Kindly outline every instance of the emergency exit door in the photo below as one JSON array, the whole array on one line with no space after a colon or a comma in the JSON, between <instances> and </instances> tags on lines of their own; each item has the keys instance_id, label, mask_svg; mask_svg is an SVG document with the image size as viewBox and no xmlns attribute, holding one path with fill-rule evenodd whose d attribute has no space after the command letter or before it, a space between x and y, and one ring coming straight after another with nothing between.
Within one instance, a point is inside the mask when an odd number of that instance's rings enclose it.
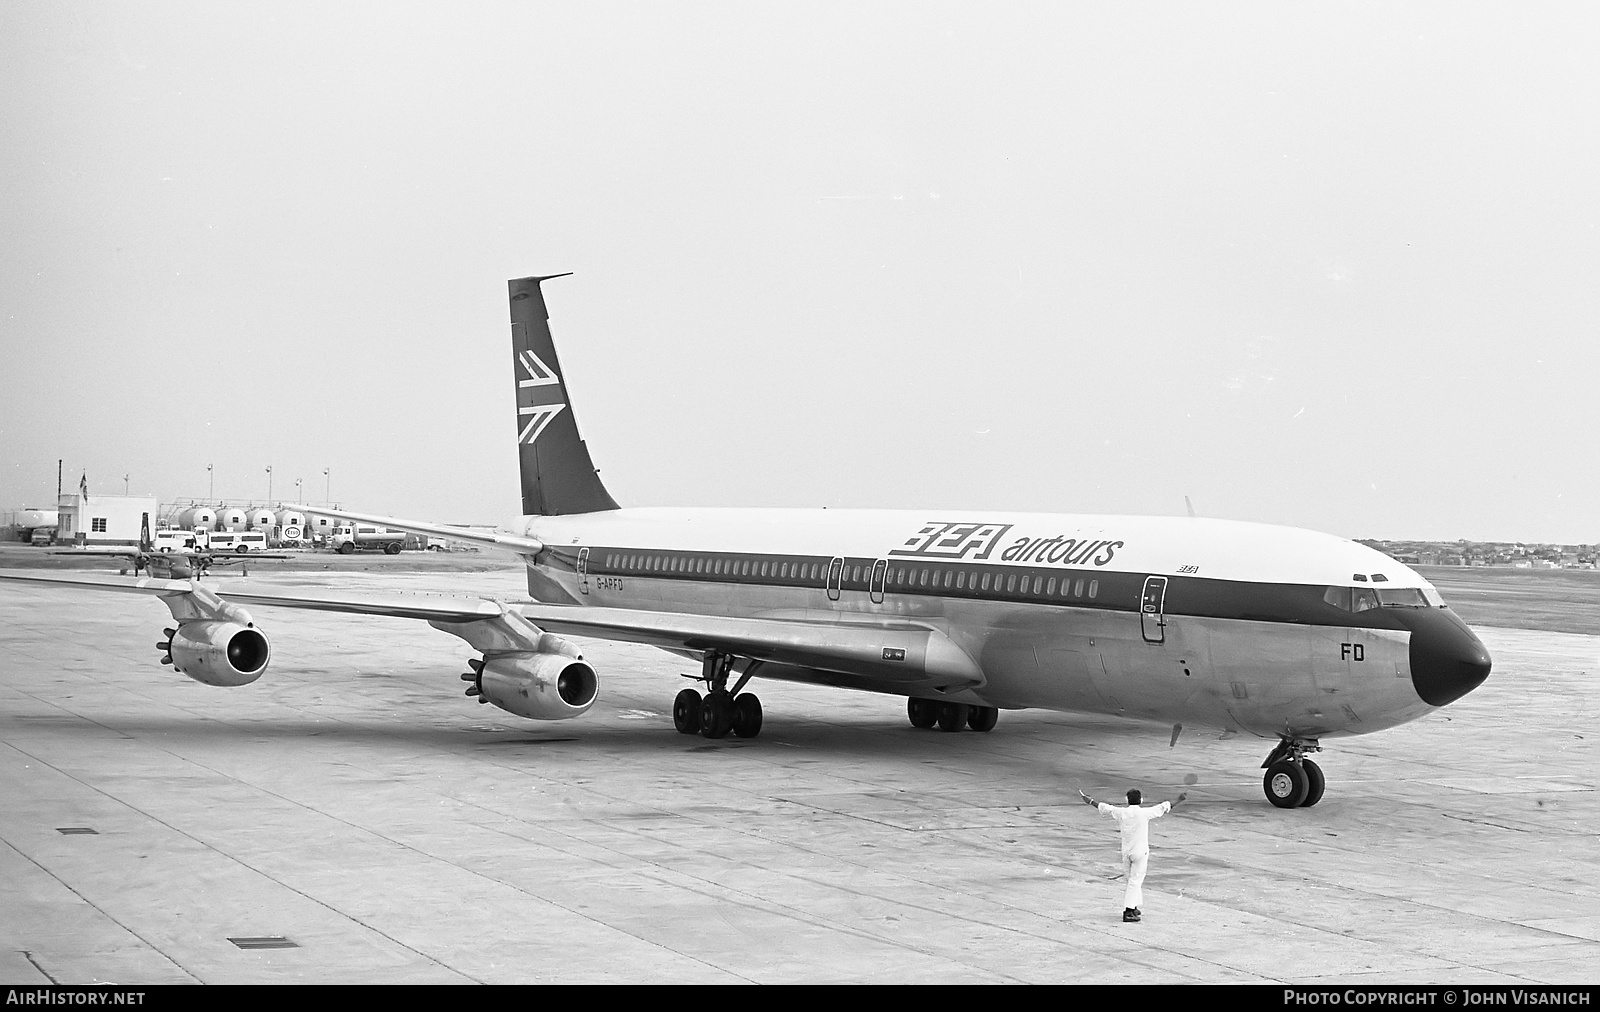
<instances>
[{"instance_id":1,"label":"emergency exit door","mask_svg":"<svg viewBox=\"0 0 1600 1012\"><path fill-rule=\"evenodd\" d=\"M1167 577L1151 576L1145 579L1141 601L1140 610L1143 637L1146 642L1155 643L1163 643L1165 626L1164 611L1164 595L1167 584Z\"/></svg>"},{"instance_id":2,"label":"emergency exit door","mask_svg":"<svg viewBox=\"0 0 1600 1012\"><path fill-rule=\"evenodd\" d=\"M828 599L836 602L840 599L844 562L843 557L834 557L830 562L827 573L826 586Z\"/></svg>"},{"instance_id":3,"label":"emergency exit door","mask_svg":"<svg viewBox=\"0 0 1600 1012\"><path fill-rule=\"evenodd\" d=\"M878 604L883 603L885 590L887 562L883 559L879 559L874 562L869 579L869 594L872 602Z\"/></svg>"},{"instance_id":4,"label":"emergency exit door","mask_svg":"<svg viewBox=\"0 0 1600 1012\"><path fill-rule=\"evenodd\" d=\"M576 571L579 578L580 591L584 594L589 594L588 563L590 552L590 548L584 547L579 550L576 565Z\"/></svg>"}]
</instances>

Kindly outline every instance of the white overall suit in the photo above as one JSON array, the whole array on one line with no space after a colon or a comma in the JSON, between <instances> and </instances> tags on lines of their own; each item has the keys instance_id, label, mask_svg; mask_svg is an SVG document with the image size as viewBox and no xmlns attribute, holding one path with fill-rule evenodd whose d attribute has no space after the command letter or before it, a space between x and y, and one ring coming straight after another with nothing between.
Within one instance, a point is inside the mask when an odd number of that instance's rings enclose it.
<instances>
[{"instance_id":1,"label":"white overall suit","mask_svg":"<svg viewBox=\"0 0 1600 1012\"><path fill-rule=\"evenodd\" d=\"M1149 854L1148 822L1171 811L1170 801L1147 807L1133 805L1118 807L1101 801L1097 806L1097 810L1114 818L1119 824L1121 836L1121 856L1127 883L1124 904L1124 909L1139 909L1142 903L1142 885L1147 869Z\"/></svg>"}]
</instances>

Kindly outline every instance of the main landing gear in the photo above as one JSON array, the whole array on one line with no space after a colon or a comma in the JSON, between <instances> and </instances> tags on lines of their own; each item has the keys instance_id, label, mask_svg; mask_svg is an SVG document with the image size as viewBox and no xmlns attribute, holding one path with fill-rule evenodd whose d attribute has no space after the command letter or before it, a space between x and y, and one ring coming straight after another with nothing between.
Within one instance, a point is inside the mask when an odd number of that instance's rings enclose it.
<instances>
[{"instance_id":1,"label":"main landing gear","mask_svg":"<svg viewBox=\"0 0 1600 1012\"><path fill-rule=\"evenodd\" d=\"M1318 764L1306 757L1306 753L1320 751L1320 746L1315 740L1286 738L1269 755L1261 767L1266 770L1263 780L1263 788L1269 802L1278 808L1311 807L1322 799L1325 788L1325 777Z\"/></svg>"},{"instance_id":2,"label":"main landing gear","mask_svg":"<svg viewBox=\"0 0 1600 1012\"><path fill-rule=\"evenodd\" d=\"M990 731L996 726L999 714L998 708L948 702L914 697L908 697L908 715L912 725L922 730L936 725L943 731L958 731L965 727L982 732Z\"/></svg>"},{"instance_id":3,"label":"main landing gear","mask_svg":"<svg viewBox=\"0 0 1600 1012\"><path fill-rule=\"evenodd\" d=\"M764 719L760 699L754 694L740 691L761 664L752 660L732 689L726 687L735 657L718 651L707 651L704 656L702 673L696 680L705 682L709 691L703 697L699 691L691 688L682 690L673 701L673 717L676 730L685 735L700 734L709 739L720 739L731 733L740 738L753 738L759 734Z\"/></svg>"}]
</instances>

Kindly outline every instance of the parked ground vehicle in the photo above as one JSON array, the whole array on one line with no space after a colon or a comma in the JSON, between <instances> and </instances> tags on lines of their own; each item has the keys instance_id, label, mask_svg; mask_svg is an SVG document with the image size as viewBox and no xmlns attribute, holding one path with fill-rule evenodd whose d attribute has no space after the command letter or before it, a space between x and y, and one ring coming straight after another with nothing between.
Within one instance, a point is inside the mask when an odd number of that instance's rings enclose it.
<instances>
[{"instance_id":1,"label":"parked ground vehicle","mask_svg":"<svg viewBox=\"0 0 1600 1012\"><path fill-rule=\"evenodd\" d=\"M360 524L351 525L347 524L336 527L329 539L329 545L341 554L350 554L359 549L381 549L387 554L398 554L406 537L405 532L389 531L382 527Z\"/></svg>"},{"instance_id":2,"label":"parked ground vehicle","mask_svg":"<svg viewBox=\"0 0 1600 1012\"><path fill-rule=\"evenodd\" d=\"M262 531L215 531L210 534L209 547L213 554L231 553L236 554L246 554L252 551L264 551L269 547L266 533Z\"/></svg>"},{"instance_id":3,"label":"parked ground vehicle","mask_svg":"<svg viewBox=\"0 0 1600 1012\"><path fill-rule=\"evenodd\" d=\"M172 528L158 530L153 533L151 546L154 551L170 553L176 551L193 551L196 547L196 538L195 532Z\"/></svg>"}]
</instances>

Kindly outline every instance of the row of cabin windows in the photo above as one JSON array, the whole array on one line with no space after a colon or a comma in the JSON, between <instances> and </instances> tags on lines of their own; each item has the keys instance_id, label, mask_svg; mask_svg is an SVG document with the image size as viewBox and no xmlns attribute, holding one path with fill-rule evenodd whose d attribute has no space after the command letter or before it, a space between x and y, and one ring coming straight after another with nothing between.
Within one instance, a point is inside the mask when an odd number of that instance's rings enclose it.
<instances>
[{"instance_id":1,"label":"row of cabin windows","mask_svg":"<svg viewBox=\"0 0 1600 1012\"><path fill-rule=\"evenodd\" d=\"M1099 580L1048 577L1013 573L969 572L950 568L932 569L895 566L886 572L886 587L942 589L981 593L986 592L1081 599L1096 599L1099 588ZM629 572L662 572L716 576L720 575L784 580L821 581L824 569L823 563L610 553L604 557L607 570ZM859 586L870 577L872 567L855 564L841 572L842 582Z\"/></svg>"},{"instance_id":2,"label":"row of cabin windows","mask_svg":"<svg viewBox=\"0 0 1600 1012\"><path fill-rule=\"evenodd\" d=\"M743 559L642 555L608 554L605 558L606 569L627 572L665 572L689 574L719 575L820 581L822 577L822 563L816 563Z\"/></svg>"},{"instance_id":3,"label":"row of cabin windows","mask_svg":"<svg viewBox=\"0 0 1600 1012\"><path fill-rule=\"evenodd\" d=\"M942 569L931 570L896 567L888 572L888 587L911 586L983 593L988 592L1026 595L1036 597L1097 598L1099 588L1099 580L1067 577L1059 580L1055 577L1010 573L1004 574L1002 587L1002 574L989 572L971 573L962 570Z\"/></svg>"}]
</instances>

